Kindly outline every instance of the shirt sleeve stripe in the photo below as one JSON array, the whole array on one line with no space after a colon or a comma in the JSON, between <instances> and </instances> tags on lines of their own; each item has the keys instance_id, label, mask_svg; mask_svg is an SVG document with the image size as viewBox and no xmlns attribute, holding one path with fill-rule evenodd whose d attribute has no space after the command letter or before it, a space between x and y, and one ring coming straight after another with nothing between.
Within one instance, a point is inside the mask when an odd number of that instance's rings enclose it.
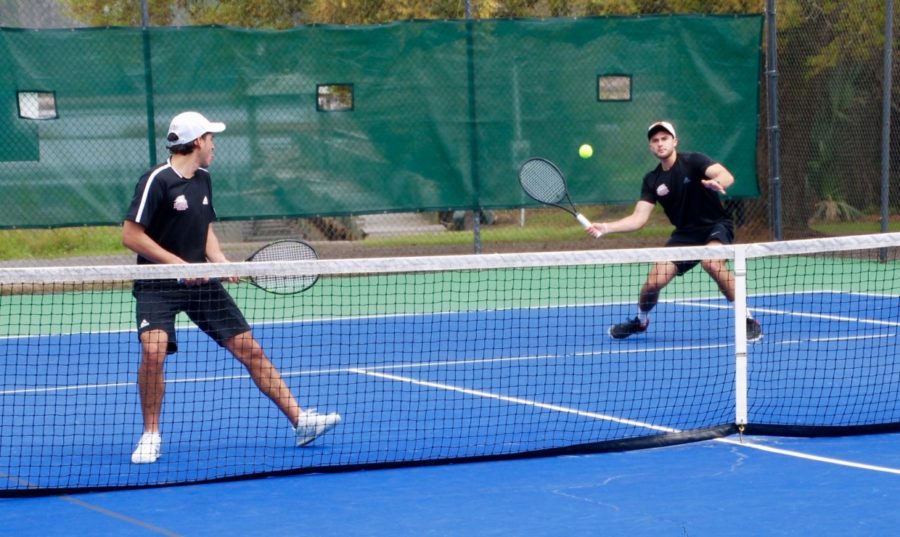
<instances>
[{"instance_id":1,"label":"shirt sleeve stripe","mask_svg":"<svg viewBox=\"0 0 900 537\"><path fill-rule=\"evenodd\" d=\"M167 164L158 168L151 173L146 182L143 190L140 203L135 218L135 222L141 223L146 201L153 182L155 178L160 172L169 167L169 165Z\"/></svg>"}]
</instances>

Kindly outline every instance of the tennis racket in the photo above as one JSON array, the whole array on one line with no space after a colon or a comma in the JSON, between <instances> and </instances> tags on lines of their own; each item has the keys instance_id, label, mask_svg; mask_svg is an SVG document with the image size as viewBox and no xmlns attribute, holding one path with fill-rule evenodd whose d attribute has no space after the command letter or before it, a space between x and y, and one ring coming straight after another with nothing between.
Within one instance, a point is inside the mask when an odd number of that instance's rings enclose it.
<instances>
[{"instance_id":1,"label":"tennis racket","mask_svg":"<svg viewBox=\"0 0 900 537\"><path fill-rule=\"evenodd\" d=\"M521 166L519 172L519 181L522 188L528 196L541 203L554 206L571 213L585 229L591 228L591 222L579 212L569 195L565 178L557 166L548 160L541 158L532 158L525 161Z\"/></svg>"},{"instance_id":2,"label":"tennis racket","mask_svg":"<svg viewBox=\"0 0 900 537\"><path fill-rule=\"evenodd\" d=\"M246 261L251 262L286 261L300 261L315 260L319 258L314 248L304 241L291 239L274 241L262 247L252 254ZM244 278L248 282L265 291L275 294L287 295L300 293L307 290L315 284L319 278L318 274L279 276L261 276Z\"/></svg>"}]
</instances>

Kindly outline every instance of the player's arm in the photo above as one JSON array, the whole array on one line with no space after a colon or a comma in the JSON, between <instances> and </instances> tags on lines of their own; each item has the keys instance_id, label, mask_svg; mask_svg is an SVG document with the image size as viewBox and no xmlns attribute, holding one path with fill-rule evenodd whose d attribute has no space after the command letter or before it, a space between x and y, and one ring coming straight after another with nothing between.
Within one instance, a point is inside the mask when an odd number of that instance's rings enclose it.
<instances>
[{"instance_id":1,"label":"player's arm","mask_svg":"<svg viewBox=\"0 0 900 537\"><path fill-rule=\"evenodd\" d=\"M228 262L228 260L221 248L221 245L213 229L213 225L209 224L208 228L205 255L209 262L220 263ZM241 279L238 277L227 277L222 280L232 283L238 283Z\"/></svg>"},{"instance_id":2,"label":"player's arm","mask_svg":"<svg viewBox=\"0 0 900 537\"><path fill-rule=\"evenodd\" d=\"M707 168L704 174L706 178L701 181L705 187L721 194L725 194L726 190L734 183L734 177L725 167L718 163L714 163Z\"/></svg>"},{"instance_id":3,"label":"player's arm","mask_svg":"<svg viewBox=\"0 0 900 537\"><path fill-rule=\"evenodd\" d=\"M228 260L223 252L219 241L211 223L208 227L205 256L209 262L220 263L228 262Z\"/></svg>"},{"instance_id":4,"label":"player's arm","mask_svg":"<svg viewBox=\"0 0 900 537\"><path fill-rule=\"evenodd\" d=\"M620 233L636 231L642 228L648 222L655 204L640 199L637 203L631 215L612 222L593 223L587 232L596 238L609 233Z\"/></svg>"},{"instance_id":5,"label":"player's arm","mask_svg":"<svg viewBox=\"0 0 900 537\"><path fill-rule=\"evenodd\" d=\"M146 232L144 226L136 222L129 220L124 220L123 227L122 244L129 249L149 260L155 263L164 264L184 264L186 262L176 255L166 250L150 237Z\"/></svg>"}]
</instances>

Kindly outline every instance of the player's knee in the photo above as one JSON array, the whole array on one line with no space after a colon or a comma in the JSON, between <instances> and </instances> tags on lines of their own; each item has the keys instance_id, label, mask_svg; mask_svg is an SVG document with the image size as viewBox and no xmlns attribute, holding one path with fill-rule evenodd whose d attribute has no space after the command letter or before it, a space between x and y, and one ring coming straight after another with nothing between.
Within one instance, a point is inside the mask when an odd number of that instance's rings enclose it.
<instances>
[{"instance_id":1,"label":"player's knee","mask_svg":"<svg viewBox=\"0 0 900 537\"><path fill-rule=\"evenodd\" d=\"M725 262L721 260L702 260L701 263L702 268L707 272L713 274L722 272L728 269L727 268Z\"/></svg>"},{"instance_id":2,"label":"player's knee","mask_svg":"<svg viewBox=\"0 0 900 537\"><path fill-rule=\"evenodd\" d=\"M249 331L233 337L226 341L224 346L239 360L245 363L265 359L265 355L261 347Z\"/></svg>"},{"instance_id":3,"label":"player's knee","mask_svg":"<svg viewBox=\"0 0 900 537\"><path fill-rule=\"evenodd\" d=\"M642 287L640 293L641 297L655 298L659 296L662 290L668 282L667 280L661 280L649 279Z\"/></svg>"},{"instance_id":4,"label":"player's knee","mask_svg":"<svg viewBox=\"0 0 900 537\"><path fill-rule=\"evenodd\" d=\"M143 352L141 362L139 369L142 374L160 374L164 369L164 364L166 357L165 352L157 353L153 353Z\"/></svg>"},{"instance_id":5,"label":"player's knee","mask_svg":"<svg viewBox=\"0 0 900 537\"><path fill-rule=\"evenodd\" d=\"M159 330L151 330L141 334L142 354L142 362L150 364L160 364L165 360L169 344L168 336L165 331Z\"/></svg>"}]
</instances>

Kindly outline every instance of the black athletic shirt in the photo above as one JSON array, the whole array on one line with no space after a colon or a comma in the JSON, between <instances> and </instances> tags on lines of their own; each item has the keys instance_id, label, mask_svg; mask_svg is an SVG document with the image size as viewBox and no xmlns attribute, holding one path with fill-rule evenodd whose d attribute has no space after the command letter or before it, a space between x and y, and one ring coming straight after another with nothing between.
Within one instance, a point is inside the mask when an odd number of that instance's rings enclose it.
<instances>
[{"instance_id":1,"label":"black athletic shirt","mask_svg":"<svg viewBox=\"0 0 900 537\"><path fill-rule=\"evenodd\" d=\"M141 177L136 187L134 197L125 219L143 225L149 237L166 249L190 263L206 262L205 256L208 228L215 219L215 213L212 202L211 179L208 171L202 168L197 170L192 178L186 179L179 175L168 162L152 169ZM150 260L138 255L137 264L152 264Z\"/></svg>"},{"instance_id":2,"label":"black athletic shirt","mask_svg":"<svg viewBox=\"0 0 900 537\"><path fill-rule=\"evenodd\" d=\"M675 164L667 171L663 171L661 163L644 177L640 199L650 203L660 203L670 221L676 227L676 232L681 231L689 232L709 228L721 221L731 221L719 198L719 194L703 186L701 180L707 178L705 172L714 162L706 155L699 153L677 153Z\"/></svg>"}]
</instances>

